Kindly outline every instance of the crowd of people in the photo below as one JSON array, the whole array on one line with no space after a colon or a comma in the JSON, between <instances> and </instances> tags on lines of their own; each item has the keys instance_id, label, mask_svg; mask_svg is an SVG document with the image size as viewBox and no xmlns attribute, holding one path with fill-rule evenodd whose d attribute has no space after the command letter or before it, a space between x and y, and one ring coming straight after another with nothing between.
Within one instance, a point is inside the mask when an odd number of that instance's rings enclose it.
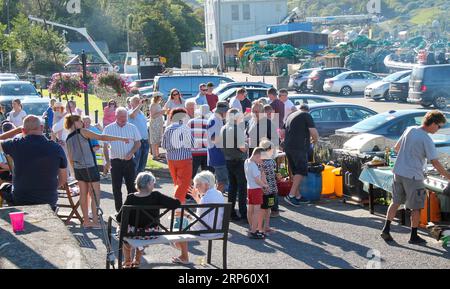
<instances>
[{"instance_id":1,"label":"crowd of people","mask_svg":"<svg viewBox=\"0 0 450 289\"><path fill-rule=\"evenodd\" d=\"M43 115L44 121L36 116L27 116L21 109L20 102L15 102L11 120L11 130L0 135L2 152L11 158L14 164L12 181L5 182L0 189L3 198L10 205L48 204L55 210L57 206L57 189L66 185L69 179L76 180L80 189L80 204L84 228L99 228L99 219L96 208L100 203L100 175L110 171L115 208L120 219L122 204L151 205L159 204L175 207L188 202L207 203L225 203L224 193L232 205L232 221L249 223L248 237L261 240L275 231L270 226L270 217L279 217L275 158L280 147L284 143L287 150L294 173L304 177L310 139L316 141L318 137L311 116L303 111L298 111L287 103L287 90L268 89L269 101L262 99L251 102L244 87L237 89L235 97L228 102L219 100L213 93L214 85L210 83L199 85L199 94L194 98L185 100L178 89L172 89L164 105L162 96L157 94L149 101L138 96L128 98L126 107L119 107L114 100L109 101L104 109L103 126L94 125L71 100L65 105L55 100L50 101L49 108ZM172 199L153 191L155 179L151 173L144 172L150 154L154 160L166 159L173 183ZM182 254L172 260L178 263L188 263L187 243L174 244ZM290 204L297 205L303 201L297 189L287 199ZM127 266L138 266L140 252L136 252L137 259L132 262L129 257L132 248L126 247ZM103 152L104 170L100 172L97 165L96 152ZM122 198L122 186L125 182L128 197L124 202ZM150 223L141 226L154 229ZM10 138L21 133L22 137ZM46 130L50 135L49 139L45 135ZM291 149L295 142L297 147Z\"/></svg>"},{"instance_id":2,"label":"crowd of people","mask_svg":"<svg viewBox=\"0 0 450 289\"><path fill-rule=\"evenodd\" d=\"M70 100L65 104L52 99L44 116L26 115L19 99L12 102L13 109L7 116L1 109L0 114L3 118L0 139L0 197L12 206L46 204L56 211L58 198L57 189L66 187L70 179L77 181L80 191L80 204L85 228L98 228L101 224L96 210L100 205L100 174L110 172L117 219L121 219L123 205L161 205L174 209L189 202L203 204L232 203L231 221L248 223L248 238L263 239L276 231L270 225L270 218L279 216L276 159L281 149L285 152L294 183L284 201L297 207L308 201L301 196L300 184L308 173L311 146L318 141L319 136L307 105L302 105L298 110L288 98L288 91L271 88L267 91L268 100L249 101L245 88L238 88L235 96L229 102L220 100L212 93L214 84L200 84L198 96L186 101L178 89L172 89L164 105L162 96L155 93L150 102L138 96L128 98L126 107L119 107L113 99L104 107L103 126L95 124ZM407 207L413 209L411 243L424 242L417 234L419 210L424 207L424 193L421 169L428 158L441 174L450 177L437 160L435 148L427 133L436 133L447 121L442 113L434 111L426 115L422 127L408 128L395 147L399 154L394 169L394 201L390 208L381 236L385 241L391 241L390 224L399 205L406 202ZM150 154L154 160L166 160L173 183L172 197L154 191L156 180L152 173L144 171ZM124 245L125 267L139 267L142 249ZM128 227L128 230L159 230L156 223L158 212L148 212L153 218L141 218L139 228ZM176 263L187 264L189 259L187 242L172 244L181 254L171 260ZM96 155L99 151L103 153L104 171L99 172ZM203 221L213 227L214 218L207 213ZM124 203L122 198L123 182L128 192ZM222 211L218 219L220 224L223 217Z\"/></svg>"}]
</instances>

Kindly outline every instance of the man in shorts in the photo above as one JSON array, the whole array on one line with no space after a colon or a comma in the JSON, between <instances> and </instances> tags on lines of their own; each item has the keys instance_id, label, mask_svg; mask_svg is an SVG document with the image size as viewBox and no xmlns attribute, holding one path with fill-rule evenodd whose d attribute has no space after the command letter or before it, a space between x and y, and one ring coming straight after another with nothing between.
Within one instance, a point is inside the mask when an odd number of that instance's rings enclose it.
<instances>
[{"instance_id":1,"label":"man in shorts","mask_svg":"<svg viewBox=\"0 0 450 289\"><path fill-rule=\"evenodd\" d=\"M308 112L298 111L293 113L288 117L281 133L282 138L284 138L284 150L286 153L290 170L293 175L293 183L289 195L285 197L285 201L291 205L297 207L303 203L307 203L309 202L300 195L300 185L303 179L308 173L308 152L312 141L314 143L318 141L319 135L311 116Z\"/></svg>"},{"instance_id":2,"label":"man in shorts","mask_svg":"<svg viewBox=\"0 0 450 289\"><path fill-rule=\"evenodd\" d=\"M424 182L425 176L423 171L428 159L438 172L445 177L450 179L450 173L446 171L442 165L438 160L438 154L434 144L429 134L434 134L446 124L446 118L440 111L430 111L425 115L422 126L418 127L408 127L397 143L394 148L398 155L394 168L393 201L388 210L385 225L380 236L387 242L393 241L390 231L390 225L395 216L398 209L401 204L405 204L406 208L411 210L411 234L409 244L422 244L427 242L416 234L420 218L420 210L424 208L425 199L426 195Z\"/></svg>"}]
</instances>

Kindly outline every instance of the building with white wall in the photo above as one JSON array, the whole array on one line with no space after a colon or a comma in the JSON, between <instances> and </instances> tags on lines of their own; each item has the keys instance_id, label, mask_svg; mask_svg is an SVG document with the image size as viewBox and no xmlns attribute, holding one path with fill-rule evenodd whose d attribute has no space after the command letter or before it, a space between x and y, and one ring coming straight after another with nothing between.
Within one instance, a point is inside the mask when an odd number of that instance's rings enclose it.
<instances>
[{"instance_id":1,"label":"building with white wall","mask_svg":"<svg viewBox=\"0 0 450 289\"><path fill-rule=\"evenodd\" d=\"M266 34L266 27L269 25L278 24L288 15L287 0L205 0L205 27L206 49L211 56L212 63L223 64L223 52L222 43L229 40L252 36L262 34Z\"/></svg>"}]
</instances>

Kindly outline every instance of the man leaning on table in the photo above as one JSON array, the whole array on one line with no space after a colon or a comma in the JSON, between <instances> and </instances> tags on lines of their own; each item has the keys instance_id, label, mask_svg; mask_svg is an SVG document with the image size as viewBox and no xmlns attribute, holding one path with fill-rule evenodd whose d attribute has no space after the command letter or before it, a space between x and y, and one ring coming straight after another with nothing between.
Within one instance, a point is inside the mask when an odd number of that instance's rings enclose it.
<instances>
[{"instance_id":1,"label":"man leaning on table","mask_svg":"<svg viewBox=\"0 0 450 289\"><path fill-rule=\"evenodd\" d=\"M423 171L428 159L439 173L450 180L450 173L446 171L438 160L438 153L432 140L428 134L434 134L446 124L446 118L440 111L430 111L425 115L422 126L412 127L407 128L397 143L394 148L398 155L393 171L394 175L393 194L393 201L388 210L385 225L380 236L387 242L393 241L390 231L390 225L395 216L398 209L401 204L405 204L406 208L411 210L411 236L409 242L411 244L422 244L427 242L416 234L420 218L420 210L424 208L426 194L424 182L425 176Z\"/></svg>"}]
</instances>

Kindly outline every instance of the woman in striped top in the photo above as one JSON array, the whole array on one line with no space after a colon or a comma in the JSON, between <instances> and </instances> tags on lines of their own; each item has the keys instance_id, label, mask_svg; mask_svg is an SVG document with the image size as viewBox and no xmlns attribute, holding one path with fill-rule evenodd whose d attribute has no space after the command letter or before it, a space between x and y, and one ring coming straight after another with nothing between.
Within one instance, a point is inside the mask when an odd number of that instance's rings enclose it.
<instances>
[{"instance_id":1,"label":"woman in striped top","mask_svg":"<svg viewBox=\"0 0 450 289\"><path fill-rule=\"evenodd\" d=\"M170 124L166 129L163 136L162 146L167 152L166 156L171 176L174 183L175 189L174 195L182 204L185 203L187 193L191 184L192 172L192 149L194 146L194 141L189 128L185 125L184 121L187 117L186 109L178 108L171 111L169 115Z\"/></svg>"}]
</instances>

